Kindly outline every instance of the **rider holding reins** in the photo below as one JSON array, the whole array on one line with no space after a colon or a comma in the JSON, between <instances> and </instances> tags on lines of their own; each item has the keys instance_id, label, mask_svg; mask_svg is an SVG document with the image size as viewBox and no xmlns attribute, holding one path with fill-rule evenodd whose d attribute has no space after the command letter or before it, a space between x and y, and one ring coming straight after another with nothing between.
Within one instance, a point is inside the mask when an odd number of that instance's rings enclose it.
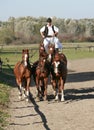
<instances>
[{"instance_id":1,"label":"rider holding reins","mask_svg":"<svg viewBox=\"0 0 94 130\"><path fill-rule=\"evenodd\" d=\"M43 26L40 30L41 35L44 40L43 41L43 42L46 52L48 52L48 46L51 42L51 44L55 44L55 48L56 50L61 49L62 49L62 45L57 37L59 30L56 26L52 25L52 20L53 19L49 18L47 20L47 25Z\"/></svg>"}]
</instances>

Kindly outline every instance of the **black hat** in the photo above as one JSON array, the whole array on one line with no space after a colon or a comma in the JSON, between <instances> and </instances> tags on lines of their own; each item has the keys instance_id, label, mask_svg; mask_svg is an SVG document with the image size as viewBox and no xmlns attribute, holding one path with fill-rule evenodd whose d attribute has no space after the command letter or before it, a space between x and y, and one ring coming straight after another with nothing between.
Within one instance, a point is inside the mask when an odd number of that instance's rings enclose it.
<instances>
[{"instance_id":1,"label":"black hat","mask_svg":"<svg viewBox=\"0 0 94 130\"><path fill-rule=\"evenodd\" d=\"M53 19L49 18L48 17L47 22L51 23L53 21L51 20Z\"/></svg>"}]
</instances>

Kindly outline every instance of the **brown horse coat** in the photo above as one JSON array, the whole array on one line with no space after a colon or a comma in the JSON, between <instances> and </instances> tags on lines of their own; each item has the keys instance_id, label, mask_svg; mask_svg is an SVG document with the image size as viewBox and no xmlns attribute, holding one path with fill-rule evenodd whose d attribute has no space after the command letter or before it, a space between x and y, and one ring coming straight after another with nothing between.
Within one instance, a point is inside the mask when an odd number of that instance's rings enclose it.
<instances>
[{"instance_id":1,"label":"brown horse coat","mask_svg":"<svg viewBox=\"0 0 94 130\"><path fill-rule=\"evenodd\" d=\"M48 81L48 77L50 73L50 66L49 62L48 62L46 57L40 57L38 65L36 68L35 74L36 76L35 75L36 79L36 85L38 92L38 97L41 97L39 96L44 97L44 100L47 99L47 89Z\"/></svg>"},{"instance_id":2,"label":"brown horse coat","mask_svg":"<svg viewBox=\"0 0 94 130\"><path fill-rule=\"evenodd\" d=\"M53 60L51 67L52 80L52 84L53 88L56 92L56 100L58 100L58 94L61 93L61 101L64 101L64 85L66 81L67 73L67 60L66 56L62 53L61 54L57 53L56 53Z\"/></svg>"},{"instance_id":3,"label":"brown horse coat","mask_svg":"<svg viewBox=\"0 0 94 130\"><path fill-rule=\"evenodd\" d=\"M25 95L28 99L29 95L30 88L29 90L31 78L31 66L29 62L29 52L27 48L26 50L22 50L22 59L21 63L20 61L15 65L14 69L14 73L18 87L19 91L19 98L22 98L22 88L23 86L25 91L24 92L24 97Z\"/></svg>"}]
</instances>

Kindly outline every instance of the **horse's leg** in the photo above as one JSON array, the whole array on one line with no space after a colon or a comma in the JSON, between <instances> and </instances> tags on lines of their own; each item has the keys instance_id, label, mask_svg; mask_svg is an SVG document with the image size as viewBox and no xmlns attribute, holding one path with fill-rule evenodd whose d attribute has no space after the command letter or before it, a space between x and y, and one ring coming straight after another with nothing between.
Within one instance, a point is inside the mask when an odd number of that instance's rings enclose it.
<instances>
[{"instance_id":1,"label":"horse's leg","mask_svg":"<svg viewBox=\"0 0 94 130\"><path fill-rule=\"evenodd\" d=\"M16 77L17 86L18 84L19 95L19 99L22 99L22 84L21 79L17 79Z\"/></svg>"},{"instance_id":2,"label":"horse's leg","mask_svg":"<svg viewBox=\"0 0 94 130\"><path fill-rule=\"evenodd\" d=\"M62 88L61 97L61 101L65 101L64 96L64 90Z\"/></svg>"},{"instance_id":3,"label":"horse's leg","mask_svg":"<svg viewBox=\"0 0 94 130\"><path fill-rule=\"evenodd\" d=\"M61 83L60 89L61 95L61 101L62 101L66 100L64 98L64 80L61 79L63 78L60 79Z\"/></svg>"},{"instance_id":4,"label":"horse's leg","mask_svg":"<svg viewBox=\"0 0 94 130\"><path fill-rule=\"evenodd\" d=\"M56 81L54 79L52 82L53 94L55 97L56 95Z\"/></svg>"},{"instance_id":5,"label":"horse's leg","mask_svg":"<svg viewBox=\"0 0 94 130\"><path fill-rule=\"evenodd\" d=\"M56 92L55 101L59 100L58 99L58 90L56 88Z\"/></svg>"},{"instance_id":6,"label":"horse's leg","mask_svg":"<svg viewBox=\"0 0 94 130\"><path fill-rule=\"evenodd\" d=\"M38 77L36 75L36 83L37 93L37 97L40 97L40 92L39 87L40 81Z\"/></svg>"},{"instance_id":7,"label":"horse's leg","mask_svg":"<svg viewBox=\"0 0 94 130\"><path fill-rule=\"evenodd\" d=\"M42 80L40 80L40 84L41 94L42 98L44 95L44 88L45 90L44 85L44 81Z\"/></svg>"},{"instance_id":8,"label":"horse's leg","mask_svg":"<svg viewBox=\"0 0 94 130\"><path fill-rule=\"evenodd\" d=\"M56 87L56 92L55 101L59 100L58 99L58 94L59 96L58 89Z\"/></svg>"},{"instance_id":9,"label":"horse's leg","mask_svg":"<svg viewBox=\"0 0 94 130\"><path fill-rule=\"evenodd\" d=\"M59 97L59 80L55 80L56 84L55 88L56 90L56 92L55 101L58 101Z\"/></svg>"},{"instance_id":10,"label":"horse's leg","mask_svg":"<svg viewBox=\"0 0 94 130\"><path fill-rule=\"evenodd\" d=\"M53 82L52 75L53 74L50 74L51 84Z\"/></svg>"},{"instance_id":11,"label":"horse's leg","mask_svg":"<svg viewBox=\"0 0 94 130\"><path fill-rule=\"evenodd\" d=\"M30 80L32 79L28 78L27 77L26 86L26 101L30 100L29 99L30 87Z\"/></svg>"},{"instance_id":12,"label":"horse's leg","mask_svg":"<svg viewBox=\"0 0 94 130\"><path fill-rule=\"evenodd\" d=\"M26 98L26 89L27 83L25 78L24 77L23 84L23 97Z\"/></svg>"},{"instance_id":13,"label":"horse's leg","mask_svg":"<svg viewBox=\"0 0 94 130\"><path fill-rule=\"evenodd\" d=\"M44 100L47 100L47 88L48 78L45 78L44 81Z\"/></svg>"}]
</instances>

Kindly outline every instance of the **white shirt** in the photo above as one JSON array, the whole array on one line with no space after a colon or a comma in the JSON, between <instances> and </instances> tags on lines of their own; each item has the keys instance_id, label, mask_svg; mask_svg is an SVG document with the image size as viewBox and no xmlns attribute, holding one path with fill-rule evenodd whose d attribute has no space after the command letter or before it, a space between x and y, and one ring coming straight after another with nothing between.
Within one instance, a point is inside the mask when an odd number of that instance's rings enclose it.
<instances>
[{"instance_id":1,"label":"white shirt","mask_svg":"<svg viewBox=\"0 0 94 130\"><path fill-rule=\"evenodd\" d=\"M52 27L52 25L50 26L47 25L48 29L48 35L53 35L54 33ZM40 32L44 32L45 30L45 26L43 26L40 30ZM59 29L55 26L54 25L54 30L57 32L59 32Z\"/></svg>"}]
</instances>

